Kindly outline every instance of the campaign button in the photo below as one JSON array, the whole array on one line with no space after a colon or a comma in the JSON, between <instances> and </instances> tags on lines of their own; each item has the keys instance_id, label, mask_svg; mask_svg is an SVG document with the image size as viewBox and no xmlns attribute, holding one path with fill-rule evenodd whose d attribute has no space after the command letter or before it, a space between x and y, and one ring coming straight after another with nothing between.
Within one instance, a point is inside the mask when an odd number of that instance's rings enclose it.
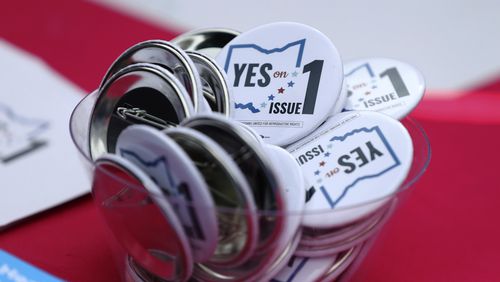
<instances>
[{"instance_id":1,"label":"campaign button","mask_svg":"<svg viewBox=\"0 0 500 282\"><path fill-rule=\"evenodd\" d=\"M169 202L163 195L163 191L137 166L126 159L114 154L103 154L95 162L94 176L92 188L93 199L116 240L136 264L159 280L178 281L185 281L191 276L193 269L193 259L187 236L173 208Z\"/></svg>"},{"instance_id":2,"label":"campaign button","mask_svg":"<svg viewBox=\"0 0 500 282\"><path fill-rule=\"evenodd\" d=\"M150 176L163 191L174 209L189 239L195 261L205 261L213 255L217 244L218 232L214 201L211 196L204 178L188 156L176 142L157 129L146 125L132 125L124 130L120 135L117 142L117 154L127 159L139 167Z\"/></svg>"},{"instance_id":3,"label":"campaign button","mask_svg":"<svg viewBox=\"0 0 500 282\"><path fill-rule=\"evenodd\" d=\"M170 73L179 80L189 95L193 104L195 110L198 111L203 107L201 100L202 92L202 87L199 75L195 66L191 59L182 49L171 43L163 40L148 40L139 43L129 48L118 57L109 68L101 83L100 89L102 89L109 79L120 70L128 66L138 63L150 63L161 67Z\"/></svg>"},{"instance_id":4,"label":"campaign button","mask_svg":"<svg viewBox=\"0 0 500 282\"><path fill-rule=\"evenodd\" d=\"M160 129L176 125L182 120L194 113L193 106L186 91L178 79L162 67L147 63L136 63L128 66L120 70L110 78L106 82L99 92L91 114L89 128L89 150L94 160L104 153L114 153L118 136L127 127L134 124L147 124Z\"/></svg>"},{"instance_id":5,"label":"campaign button","mask_svg":"<svg viewBox=\"0 0 500 282\"><path fill-rule=\"evenodd\" d=\"M352 111L338 114L330 119L318 129L319 134L312 134L314 137L294 148L291 152L303 170L307 185L307 199L303 223L306 227L317 228L329 228L349 223L368 215L373 212L391 197L396 192L408 173L412 162L413 154L413 145L409 134L403 125L398 121L386 115L369 111Z\"/></svg>"},{"instance_id":6,"label":"campaign button","mask_svg":"<svg viewBox=\"0 0 500 282\"><path fill-rule=\"evenodd\" d=\"M286 207L284 191L281 188L281 179L277 177L269 157L262 147L262 144L256 140L247 132L236 124L237 122L226 118L219 114L211 114L197 115L183 121L180 125L194 129L204 134L215 141L229 153L240 169L245 176L252 190L256 205L261 212L259 215L259 241L256 251L263 251L276 244L276 239L282 235L285 224L283 217L279 215Z\"/></svg>"},{"instance_id":7,"label":"campaign button","mask_svg":"<svg viewBox=\"0 0 500 282\"><path fill-rule=\"evenodd\" d=\"M281 22L264 25L243 33L227 44L221 51L216 59L226 72L233 103L232 116L235 119L256 129L266 142L277 145L287 145L305 136L320 124L333 110L341 92L343 77L343 68L340 56L335 46L326 36L314 28L301 24L289 22Z\"/></svg>"},{"instance_id":8,"label":"campaign button","mask_svg":"<svg viewBox=\"0 0 500 282\"><path fill-rule=\"evenodd\" d=\"M213 59L201 53L194 51L186 51L197 69L203 86L202 89L203 95L200 97L203 104L202 110L206 112L209 111L219 112L227 116L229 116L230 109L229 92L227 85L227 80L224 72ZM201 110L197 112L202 112Z\"/></svg>"},{"instance_id":9,"label":"campaign button","mask_svg":"<svg viewBox=\"0 0 500 282\"><path fill-rule=\"evenodd\" d=\"M381 112L397 119L401 119L410 113L418 104L424 95L425 89L425 82L421 73L414 67L406 63L397 60L384 58L370 58L349 62L344 66L345 80L347 85L348 97L344 110L369 110Z\"/></svg>"},{"instance_id":10,"label":"campaign button","mask_svg":"<svg viewBox=\"0 0 500 282\"><path fill-rule=\"evenodd\" d=\"M238 166L224 149L210 138L203 134L193 129L185 127L168 128L163 132L178 144L188 156L203 176L216 206L216 212L219 229L218 242L216 250L213 256L203 263L207 265L212 265L226 268L230 268L240 265L251 257L258 242L258 219L256 207L250 186Z\"/></svg>"}]
</instances>

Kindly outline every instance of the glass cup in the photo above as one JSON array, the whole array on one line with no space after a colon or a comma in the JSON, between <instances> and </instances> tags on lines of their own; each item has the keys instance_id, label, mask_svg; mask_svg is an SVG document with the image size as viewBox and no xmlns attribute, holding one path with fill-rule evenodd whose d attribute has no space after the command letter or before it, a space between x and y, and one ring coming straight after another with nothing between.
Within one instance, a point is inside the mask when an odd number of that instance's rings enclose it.
<instances>
[{"instance_id":1,"label":"glass cup","mask_svg":"<svg viewBox=\"0 0 500 282\"><path fill-rule=\"evenodd\" d=\"M94 92L85 97L73 111L70 121L70 130L72 139L93 182L92 196L108 229L107 239L113 253L115 265L123 281L313 281L330 281L347 279L360 263L379 232L413 185L425 171L430 161L431 151L429 141L423 129L411 117L401 120L412 138L414 150L413 160L409 174L396 192L371 201L355 205L328 210L308 212L290 210L282 211L250 210L241 207L201 206L181 208L197 208L216 214L218 221L219 239L212 258L205 261L194 261L185 234L175 212L167 201L164 192L149 189L142 183L122 170L108 164L94 162L90 156L89 137L90 116L98 93ZM300 223L304 216L336 217L357 214L366 209L372 211L344 225L325 229L302 227ZM251 225L246 224L247 218L255 218L260 231L274 230L272 239L263 241L262 236L252 236Z\"/></svg>"}]
</instances>

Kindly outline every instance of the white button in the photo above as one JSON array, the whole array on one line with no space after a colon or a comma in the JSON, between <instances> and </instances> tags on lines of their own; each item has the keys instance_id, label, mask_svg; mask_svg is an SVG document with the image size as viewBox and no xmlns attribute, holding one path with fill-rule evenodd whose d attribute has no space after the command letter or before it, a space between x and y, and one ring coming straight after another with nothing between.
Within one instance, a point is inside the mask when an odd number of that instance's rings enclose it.
<instances>
[{"instance_id":1,"label":"white button","mask_svg":"<svg viewBox=\"0 0 500 282\"><path fill-rule=\"evenodd\" d=\"M187 237L170 203L163 196L163 191L138 167L131 162L117 155L109 154L104 154L95 161L94 179L92 189L93 198L113 234L126 253L132 257L134 261L138 262L144 270L153 274L162 280L175 281L185 281L191 276L193 269L193 260Z\"/></svg>"},{"instance_id":2,"label":"white button","mask_svg":"<svg viewBox=\"0 0 500 282\"><path fill-rule=\"evenodd\" d=\"M233 118L255 128L266 142L277 145L284 145L289 144L303 137L316 128L332 112L340 93L343 77L342 63L338 51L329 39L318 30L302 24L285 22L264 25L243 33L234 39L224 47L216 59L226 72L234 107L232 113Z\"/></svg>"},{"instance_id":3,"label":"white button","mask_svg":"<svg viewBox=\"0 0 500 282\"><path fill-rule=\"evenodd\" d=\"M301 218L305 203L305 199L304 178L302 170L294 158L289 152L282 148L271 144L263 144L264 149L267 151L269 157L273 164L274 169L280 180L286 196L285 199L287 203L287 212L291 215L290 218ZM296 229L295 227L292 232L295 233Z\"/></svg>"},{"instance_id":4,"label":"white button","mask_svg":"<svg viewBox=\"0 0 500 282\"><path fill-rule=\"evenodd\" d=\"M237 122L226 118L219 114L212 114L198 115L188 119L184 120L181 125L197 130L211 138L226 150L227 153L231 154L238 166L245 176L252 190L257 207L264 213L279 213L286 209L284 195L278 178L269 158L259 142L237 124ZM280 216L259 216L259 243L255 252L266 251L270 247L276 243L276 238L280 237L284 227L284 218Z\"/></svg>"},{"instance_id":5,"label":"white button","mask_svg":"<svg viewBox=\"0 0 500 282\"><path fill-rule=\"evenodd\" d=\"M381 58L368 58L347 63L344 68L345 76L348 92L348 100L345 106L345 110L367 110L378 111L389 115L397 119L401 119L410 113L418 104L424 95L425 89L425 83L422 74L412 66L406 63L391 59Z\"/></svg>"},{"instance_id":6,"label":"white button","mask_svg":"<svg viewBox=\"0 0 500 282\"><path fill-rule=\"evenodd\" d=\"M231 268L244 262L253 254L258 241L258 214L250 186L238 166L224 149L209 137L193 129L185 127L167 128L163 131L166 135L176 142L188 155L204 177L213 199L217 207L217 215L219 230L218 245L214 255L209 260L205 261L206 265L212 265L227 268ZM202 203L199 207L206 208Z\"/></svg>"},{"instance_id":7,"label":"white button","mask_svg":"<svg viewBox=\"0 0 500 282\"><path fill-rule=\"evenodd\" d=\"M274 169L279 179L281 184L280 188L284 190L284 199L286 203L285 218L286 222L284 235L278 245L278 249L286 246L296 233L300 225L305 204L305 200L304 177L301 169L291 154L283 148L269 144L263 144L263 146L273 164Z\"/></svg>"},{"instance_id":8,"label":"white button","mask_svg":"<svg viewBox=\"0 0 500 282\"><path fill-rule=\"evenodd\" d=\"M143 125L132 125L124 130L120 135L117 142L117 154L129 160L146 172L157 184L163 190L171 205L175 207L178 216L189 238L195 261L205 261L213 255L217 244L218 228L215 212L215 206L203 177L183 149L162 132L149 126Z\"/></svg>"},{"instance_id":9,"label":"white button","mask_svg":"<svg viewBox=\"0 0 500 282\"><path fill-rule=\"evenodd\" d=\"M404 126L398 121L386 115L375 112L365 111L353 111L338 114L330 119L318 129L306 143L295 147L292 153L301 167L308 185L308 201L306 205L303 223L306 227L317 228L326 228L343 225L365 216L374 211L386 201L388 196L393 195L405 178L411 166L413 155L413 147L411 138Z\"/></svg>"},{"instance_id":10,"label":"white button","mask_svg":"<svg viewBox=\"0 0 500 282\"><path fill-rule=\"evenodd\" d=\"M211 112L211 111L223 113L225 116L229 117L230 107L231 106L227 84L227 79L225 73L214 60L209 57L195 51L186 51L197 69L203 86L202 91L203 95L199 96L202 98L203 110L199 110L198 112Z\"/></svg>"}]
</instances>

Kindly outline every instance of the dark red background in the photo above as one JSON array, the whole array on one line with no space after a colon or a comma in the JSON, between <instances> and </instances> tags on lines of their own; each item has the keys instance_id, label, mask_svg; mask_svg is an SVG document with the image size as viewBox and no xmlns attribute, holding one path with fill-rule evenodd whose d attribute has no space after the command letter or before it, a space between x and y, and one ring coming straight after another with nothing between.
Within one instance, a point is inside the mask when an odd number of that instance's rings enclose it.
<instances>
[{"instance_id":1,"label":"dark red background","mask_svg":"<svg viewBox=\"0 0 500 282\"><path fill-rule=\"evenodd\" d=\"M414 187L412 193L395 215L354 277L354 281L500 281L498 264L500 260L500 226L497 219L500 214L500 186L498 182L498 170L500 131L500 83L495 82L463 93L456 99L426 99L413 115L427 131L432 145L433 157L428 171ZM97 87L108 66L126 48L142 40L158 38L167 40L179 32L153 26L93 4L81 1L50 0L41 1L3 1L0 5L0 37L43 59L56 70L88 92ZM90 198L87 196L24 221L0 233L0 248L5 250L63 279L74 281L117 281L117 274L113 267L111 254L104 236L104 227Z\"/></svg>"}]
</instances>

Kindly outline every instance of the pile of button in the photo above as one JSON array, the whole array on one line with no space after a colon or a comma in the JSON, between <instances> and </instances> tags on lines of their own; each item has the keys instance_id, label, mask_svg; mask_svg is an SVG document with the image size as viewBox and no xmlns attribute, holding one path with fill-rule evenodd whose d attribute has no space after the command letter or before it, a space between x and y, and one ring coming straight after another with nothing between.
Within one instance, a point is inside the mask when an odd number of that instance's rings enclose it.
<instances>
[{"instance_id":1,"label":"pile of button","mask_svg":"<svg viewBox=\"0 0 500 282\"><path fill-rule=\"evenodd\" d=\"M383 224L393 211L396 201L395 195L410 170L414 153L411 137L400 121L417 105L424 93L424 82L421 74L409 65L392 59L374 58L342 63L338 51L327 37L311 27L296 23L272 23L241 33L224 29L205 29L183 34L171 41L153 40L142 42L128 49L112 64L99 87L90 117L88 136L89 157L94 163L93 197L115 238L128 254L124 264L128 281L331 281L339 277L357 256L365 243Z\"/></svg>"}]
</instances>

